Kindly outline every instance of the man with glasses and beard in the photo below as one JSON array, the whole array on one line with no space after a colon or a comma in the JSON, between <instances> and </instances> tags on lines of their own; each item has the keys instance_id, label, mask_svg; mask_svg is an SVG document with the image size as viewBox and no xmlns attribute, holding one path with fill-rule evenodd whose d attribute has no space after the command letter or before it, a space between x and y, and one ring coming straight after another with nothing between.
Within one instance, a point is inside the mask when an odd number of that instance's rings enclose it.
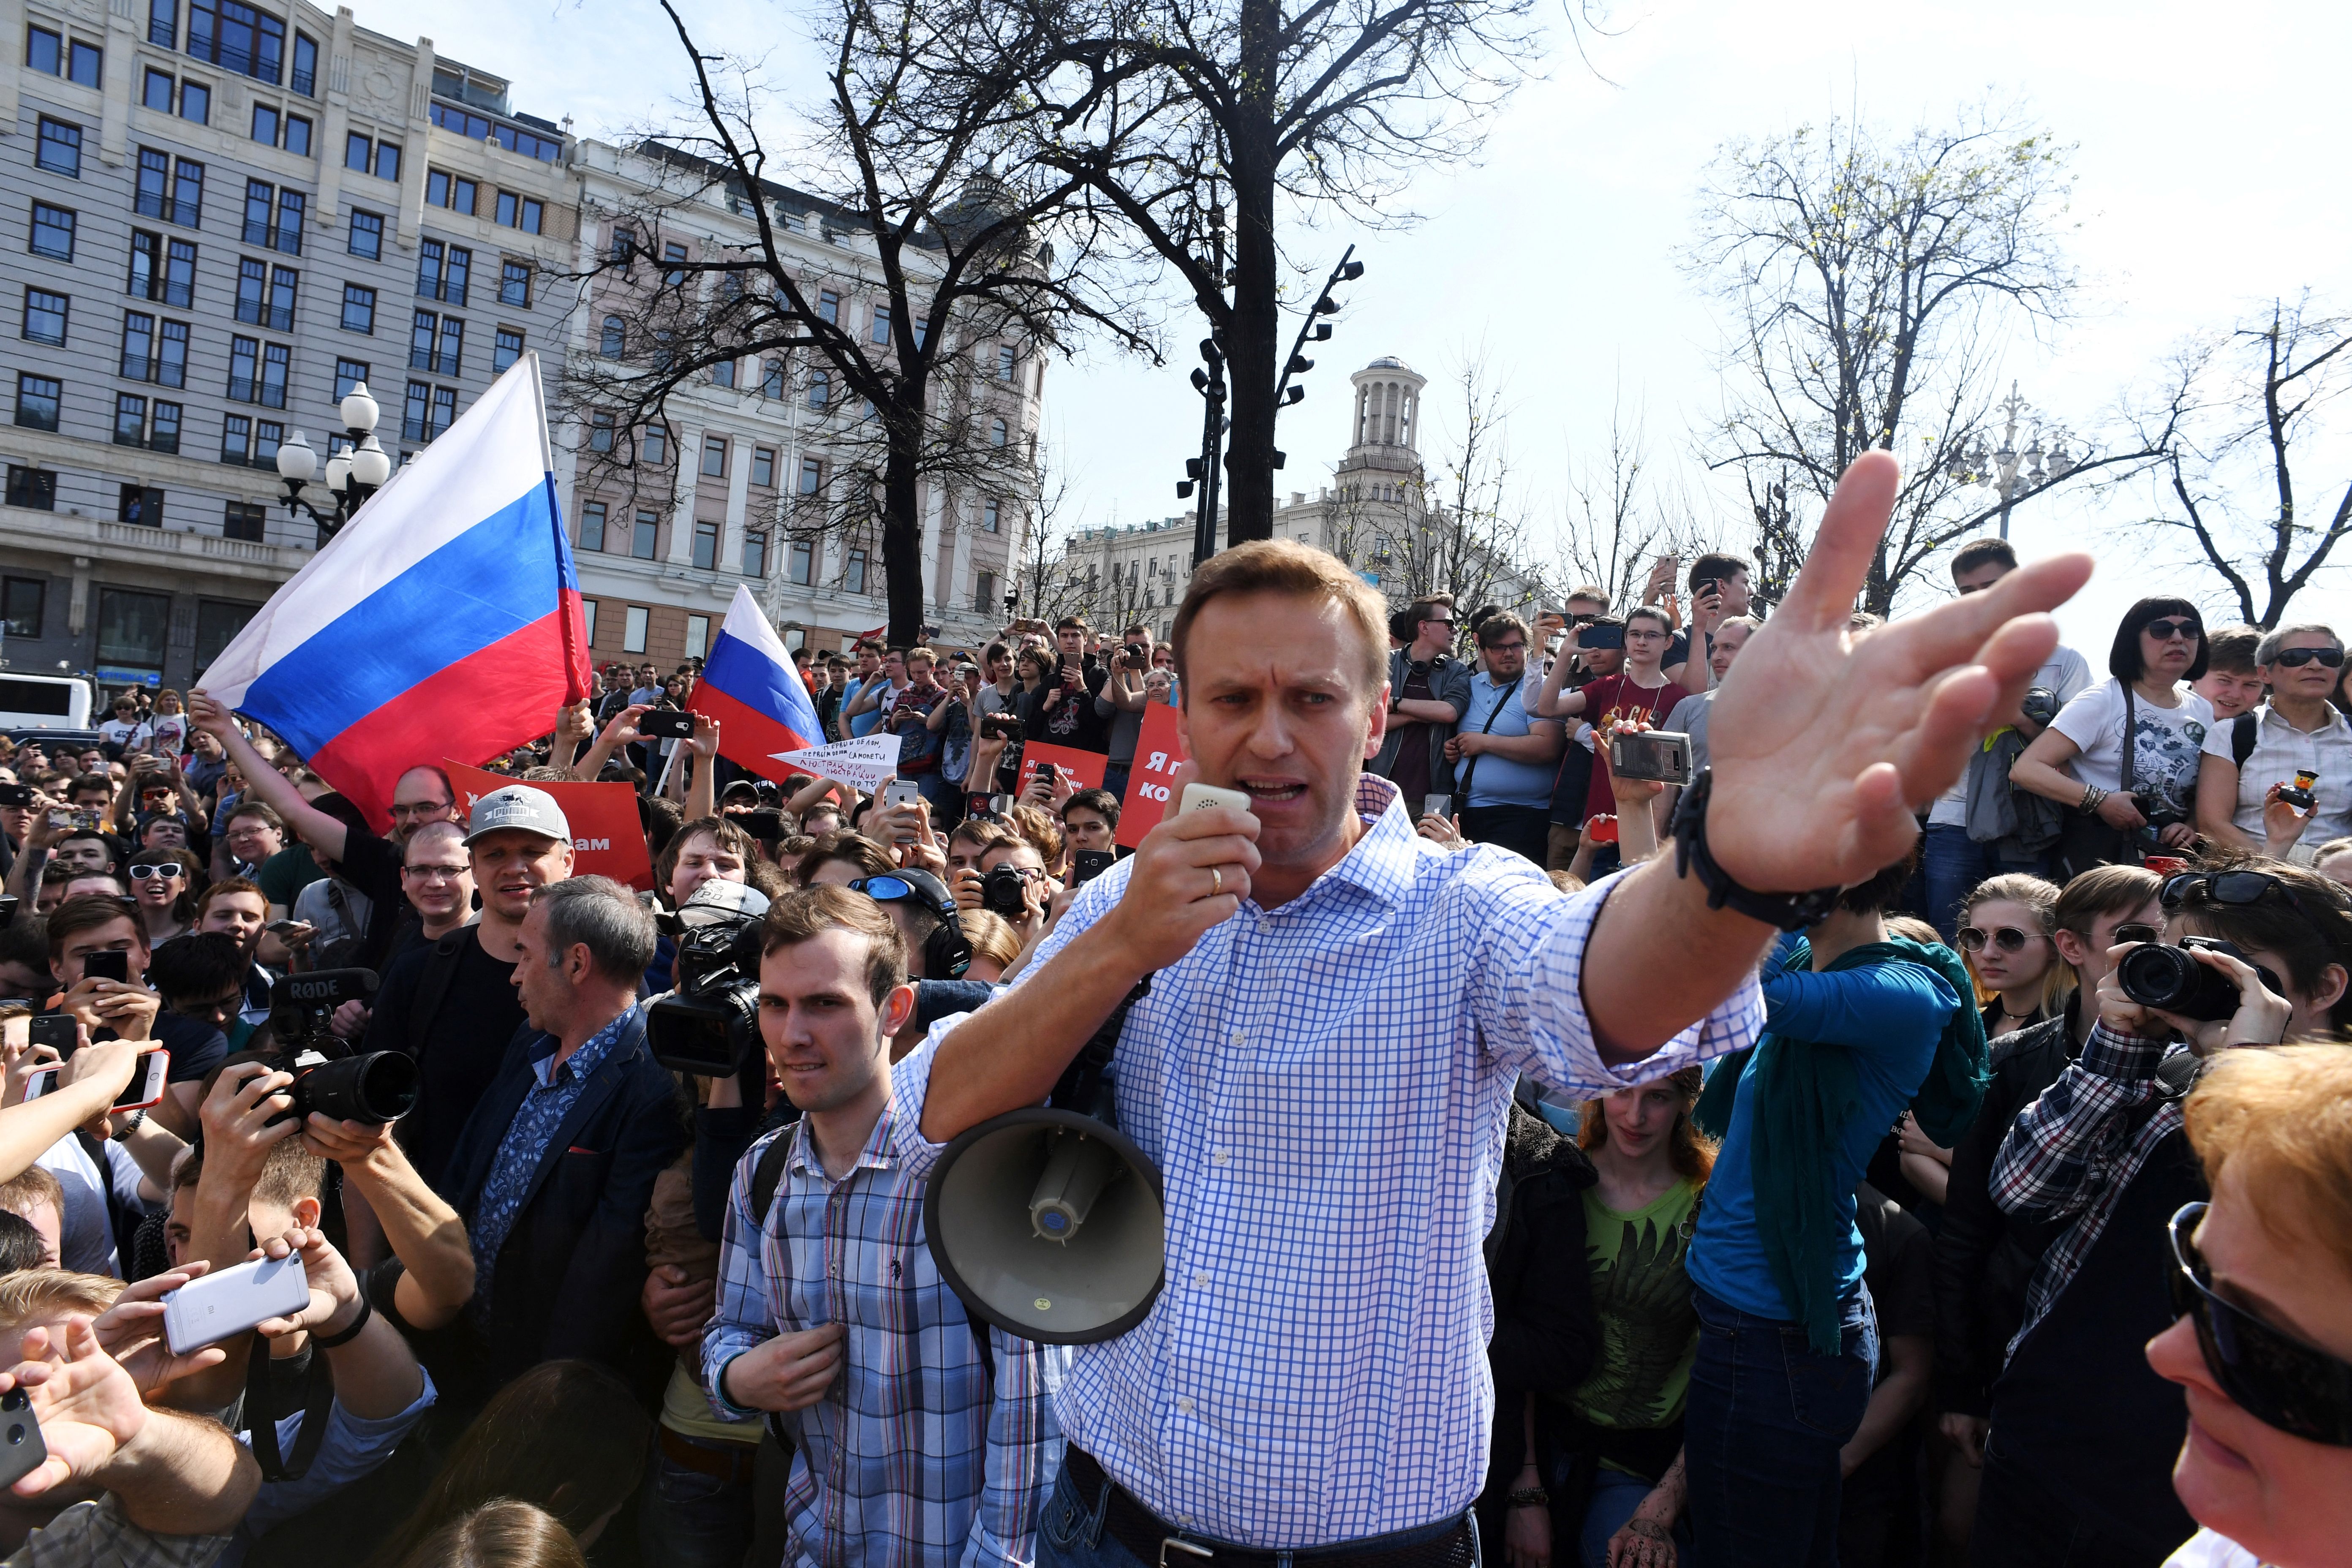
<instances>
[{"instance_id":1,"label":"man with glasses and beard","mask_svg":"<svg viewBox=\"0 0 2352 1568\"><path fill-rule=\"evenodd\" d=\"M1380 751L1364 771L1391 781L1415 817L1421 815L1427 795L1450 793L1453 773L1444 751L1470 706L1470 667L1452 656L1455 626L1452 596L1440 595L1416 602L1406 613L1414 628L1411 643L1389 655L1389 722Z\"/></svg>"},{"instance_id":2,"label":"man with glasses and beard","mask_svg":"<svg viewBox=\"0 0 2352 1568\"><path fill-rule=\"evenodd\" d=\"M1518 617L1505 611L1485 620L1475 635L1486 667L1470 681L1470 702L1459 730L1444 747L1447 758L1457 764L1454 785L1465 836L1474 843L1495 843L1543 866L1549 828L1549 806L1563 735L1559 722L1530 717L1522 699L1529 630Z\"/></svg>"}]
</instances>

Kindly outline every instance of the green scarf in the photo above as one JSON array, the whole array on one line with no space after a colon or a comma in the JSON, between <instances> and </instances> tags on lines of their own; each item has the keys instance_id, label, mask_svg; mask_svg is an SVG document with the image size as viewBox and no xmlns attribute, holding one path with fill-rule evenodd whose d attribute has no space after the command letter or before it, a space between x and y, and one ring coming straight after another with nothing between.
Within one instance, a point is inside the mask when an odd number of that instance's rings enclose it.
<instances>
[{"instance_id":1,"label":"green scarf","mask_svg":"<svg viewBox=\"0 0 2352 1568\"><path fill-rule=\"evenodd\" d=\"M1859 1111L1858 1078L1850 1049L1842 1046L1792 1040L1768 1033L1750 1052L1735 1053L1717 1065L1693 1114L1696 1126L1719 1140L1727 1132L1750 1054L1756 1055L1757 1093L1750 1158L1758 1226L1776 1285L1807 1331L1809 1345L1818 1353L1834 1356L1842 1344L1836 1257L1847 1235L1838 1223L1832 1160L1843 1130ZM1943 1029L1933 1061L1909 1107L1924 1133L1941 1146L1952 1146L1974 1119L1989 1073L1987 1040L1966 969L1950 948L1893 939L1852 949L1827 965L1830 972L1892 963L1913 963L1943 977L1961 1000ZM1810 967L1810 948L1799 942L1781 966L1784 972Z\"/></svg>"}]
</instances>

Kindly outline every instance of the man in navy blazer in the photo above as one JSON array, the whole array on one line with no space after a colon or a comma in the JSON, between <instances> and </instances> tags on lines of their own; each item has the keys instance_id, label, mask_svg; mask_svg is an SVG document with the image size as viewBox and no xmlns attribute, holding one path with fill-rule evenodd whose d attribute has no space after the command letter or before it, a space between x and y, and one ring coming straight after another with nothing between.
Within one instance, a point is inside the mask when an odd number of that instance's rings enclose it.
<instances>
[{"instance_id":1,"label":"man in navy blazer","mask_svg":"<svg viewBox=\"0 0 2352 1568\"><path fill-rule=\"evenodd\" d=\"M577 876L537 889L520 931L514 980L530 1025L512 1040L499 1073L467 1121L452 1158L449 1178L477 1258L477 1292L468 1312L485 1352L489 1389L544 1360L584 1357L628 1375L645 1351L659 1352L637 1306L646 1275L644 1226L656 1177L686 1146L688 1127L673 1080L650 1056L635 984L654 955L656 931L650 915L626 889L602 876Z\"/></svg>"}]
</instances>

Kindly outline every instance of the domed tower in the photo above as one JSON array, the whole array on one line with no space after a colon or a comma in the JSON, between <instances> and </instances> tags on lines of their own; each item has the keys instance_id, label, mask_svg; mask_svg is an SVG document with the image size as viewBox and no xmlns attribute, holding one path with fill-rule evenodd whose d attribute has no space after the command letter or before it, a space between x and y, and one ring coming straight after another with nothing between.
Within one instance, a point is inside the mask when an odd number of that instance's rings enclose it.
<instances>
[{"instance_id":1,"label":"domed tower","mask_svg":"<svg viewBox=\"0 0 2352 1568\"><path fill-rule=\"evenodd\" d=\"M1392 500L1402 499L1400 492L1421 477L1418 446L1420 395L1427 380L1394 356L1381 356L1349 377L1356 392L1351 445L1334 476L1343 493L1352 489L1361 491L1352 499L1363 500Z\"/></svg>"}]
</instances>

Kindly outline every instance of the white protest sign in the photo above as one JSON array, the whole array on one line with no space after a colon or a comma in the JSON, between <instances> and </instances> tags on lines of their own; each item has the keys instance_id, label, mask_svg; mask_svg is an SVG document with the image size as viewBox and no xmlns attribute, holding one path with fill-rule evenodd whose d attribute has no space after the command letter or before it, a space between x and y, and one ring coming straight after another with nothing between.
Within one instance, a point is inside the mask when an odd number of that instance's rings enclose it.
<instances>
[{"instance_id":1,"label":"white protest sign","mask_svg":"<svg viewBox=\"0 0 2352 1568\"><path fill-rule=\"evenodd\" d=\"M876 734L820 747L771 754L776 760L815 775L845 784L869 794L878 792L882 784L894 778L902 743L897 734Z\"/></svg>"}]
</instances>

